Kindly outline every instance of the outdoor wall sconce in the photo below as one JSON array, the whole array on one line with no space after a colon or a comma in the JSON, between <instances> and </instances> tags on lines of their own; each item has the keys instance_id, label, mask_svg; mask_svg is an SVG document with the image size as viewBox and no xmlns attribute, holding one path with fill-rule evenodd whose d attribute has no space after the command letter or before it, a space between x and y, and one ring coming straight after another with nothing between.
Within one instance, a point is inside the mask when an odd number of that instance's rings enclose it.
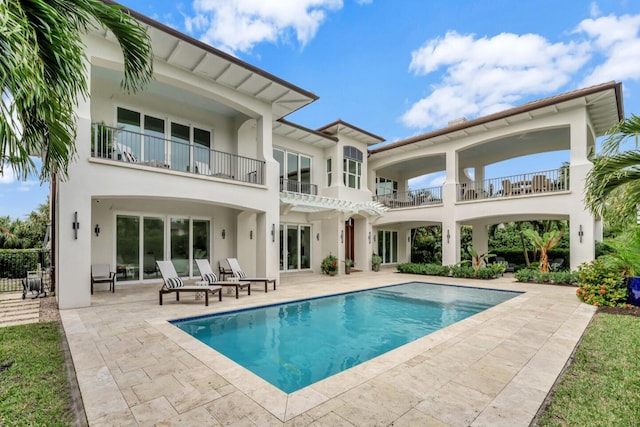
<instances>
[{"instance_id":1,"label":"outdoor wall sconce","mask_svg":"<svg viewBox=\"0 0 640 427\"><path fill-rule=\"evenodd\" d=\"M224 229L222 229L221 234L222 239L224 240L226 236L226 230Z\"/></svg>"},{"instance_id":2,"label":"outdoor wall sconce","mask_svg":"<svg viewBox=\"0 0 640 427\"><path fill-rule=\"evenodd\" d=\"M579 229L578 233L580 241L581 244L583 241L584 232L583 229L582 225L579 225Z\"/></svg>"},{"instance_id":3,"label":"outdoor wall sconce","mask_svg":"<svg viewBox=\"0 0 640 427\"><path fill-rule=\"evenodd\" d=\"M74 232L74 239L76 239L76 241L78 237L78 233L79 225L80 225L78 221L78 215L77 211L75 212L74 213L74 220L72 224L72 225Z\"/></svg>"},{"instance_id":4,"label":"outdoor wall sconce","mask_svg":"<svg viewBox=\"0 0 640 427\"><path fill-rule=\"evenodd\" d=\"M342 230L341 233L341 243L344 243L344 230Z\"/></svg>"},{"instance_id":5,"label":"outdoor wall sconce","mask_svg":"<svg viewBox=\"0 0 640 427\"><path fill-rule=\"evenodd\" d=\"M272 224L271 237L272 235L272 242L275 242L275 224Z\"/></svg>"},{"instance_id":6,"label":"outdoor wall sconce","mask_svg":"<svg viewBox=\"0 0 640 427\"><path fill-rule=\"evenodd\" d=\"M253 230L250 230L250 231L249 235L251 240L253 239Z\"/></svg>"},{"instance_id":7,"label":"outdoor wall sconce","mask_svg":"<svg viewBox=\"0 0 640 427\"><path fill-rule=\"evenodd\" d=\"M320 235L318 232L316 236L317 241L321 240L320 239Z\"/></svg>"},{"instance_id":8,"label":"outdoor wall sconce","mask_svg":"<svg viewBox=\"0 0 640 427\"><path fill-rule=\"evenodd\" d=\"M371 231L369 231L368 236L368 240L369 244L371 243L372 235Z\"/></svg>"},{"instance_id":9,"label":"outdoor wall sconce","mask_svg":"<svg viewBox=\"0 0 640 427\"><path fill-rule=\"evenodd\" d=\"M410 234L407 238L407 240L410 244L411 240L411 238Z\"/></svg>"},{"instance_id":10,"label":"outdoor wall sconce","mask_svg":"<svg viewBox=\"0 0 640 427\"><path fill-rule=\"evenodd\" d=\"M450 233L449 229L447 229L447 233L446 237L447 239L447 243L451 242L450 241Z\"/></svg>"},{"instance_id":11,"label":"outdoor wall sconce","mask_svg":"<svg viewBox=\"0 0 640 427\"><path fill-rule=\"evenodd\" d=\"M96 224L95 229L94 227L94 231L97 238L98 237L100 233L100 228L99 224Z\"/></svg>"}]
</instances>

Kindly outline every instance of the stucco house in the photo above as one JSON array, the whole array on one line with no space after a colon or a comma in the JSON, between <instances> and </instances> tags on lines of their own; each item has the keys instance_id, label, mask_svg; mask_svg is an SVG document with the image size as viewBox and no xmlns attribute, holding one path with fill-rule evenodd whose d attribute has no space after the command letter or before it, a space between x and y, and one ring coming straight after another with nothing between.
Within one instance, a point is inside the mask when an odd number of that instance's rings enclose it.
<instances>
[{"instance_id":1,"label":"stucco house","mask_svg":"<svg viewBox=\"0 0 640 427\"><path fill-rule=\"evenodd\" d=\"M423 225L442 224L444 264L459 262L460 225L473 225L474 246L487 248L487 225L507 221L534 219L569 219L572 268L592 258L601 232L600 221L583 208L583 180L591 165L587 157L597 138L623 117L621 83L611 82L548 98L485 117L455 122L443 129L382 146L383 138L340 119L316 130L288 121L285 116L319 99L312 93L133 11L132 15L149 28L155 59L155 78L142 93L127 96L120 91L123 61L117 43L108 32L95 31L85 37L90 98L80 99L77 111L77 160L69 166L69 179L52 183L54 272L60 309L90 306L90 264L109 263L117 272L118 287L161 281L155 260L172 260L181 277L199 277L194 259L207 257L215 268L225 257L237 257L247 273L277 277L292 272L318 273L321 260L330 253L342 260L350 257L357 269L370 270L371 253L379 253L386 265L410 260L410 229ZM538 173L507 177L488 177L484 168L497 162L530 154L569 149L570 159L567 173L542 164ZM408 180L431 172L443 172L447 178L441 187L410 191Z\"/></svg>"}]
</instances>

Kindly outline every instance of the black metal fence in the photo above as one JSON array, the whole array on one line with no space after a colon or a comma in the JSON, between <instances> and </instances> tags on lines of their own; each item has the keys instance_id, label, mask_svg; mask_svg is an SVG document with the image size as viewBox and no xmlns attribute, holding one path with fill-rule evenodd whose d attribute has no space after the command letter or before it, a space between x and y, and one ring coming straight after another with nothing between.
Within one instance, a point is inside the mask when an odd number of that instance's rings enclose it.
<instances>
[{"instance_id":1,"label":"black metal fence","mask_svg":"<svg viewBox=\"0 0 640 427\"><path fill-rule=\"evenodd\" d=\"M0 249L0 292L20 291L23 289L22 280L30 276L36 276L41 277L46 288L50 288L51 278L51 262L50 251L45 249Z\"/></svg>"}]
</instances>

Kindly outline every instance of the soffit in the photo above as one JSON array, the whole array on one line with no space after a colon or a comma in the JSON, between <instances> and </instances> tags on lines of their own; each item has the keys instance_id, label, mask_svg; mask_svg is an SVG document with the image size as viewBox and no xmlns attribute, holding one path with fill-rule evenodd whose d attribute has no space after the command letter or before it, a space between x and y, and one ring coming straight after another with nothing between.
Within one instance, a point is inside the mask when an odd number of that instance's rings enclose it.
<instances>
[{"instance_id":1,"label":"soffit","mask_svg":"<svg viewBox=\"0 0 640 427\"><path fill-rule=\"evenodd\" d=\"M337 142L337 139L331 136L323 134L313 130L305 128L296 124L282 120L273 122L273 133L306 144L323 148L334 146Z\"/></svg>"},{"instance_id":2,"label":"soffit","mask_svg":"<svg viewBox=\"0 0 640 427\"><path fill-rule=\"evenodd\" d=\"M278 119L297 110L318 99L316 95L281 79L215 48L188 36L132 10L127 10L131 15L145 25L151 38L155 59L186 70L211 81L272 105L274 119ZM99 34L115 42L115 38L111 33L100 29ZM108 4L118 4L109 0L102 0Z\"/></svg>"},{"instance_id":3,"label":"soffit","mask_svg":"<svg viewBox=\"0 0 640 427\"><path fill-rule=\"evenodd\" d=\"M344 135L357 141L367 144L368 146L384 142L384 138L371 133L352 125L340 119L319 129L317 131L331 135Z\"/></svg>"},{"instance_id":4,"label":"soffit","mask_svg":"<svg viewBox=\"0 0 640 427\"><path fill-rule=\"evenodd\" d=\"M370 150L371 156L378 156L385 152L398 154L413 151L417 149L466 137L481 134L489 130L506 128L514 124L539 119L565 111L585 106L596 136L602 136L613 126L624 118L622 103L621 83L610 82L535 101L507 110L471 120L463 120L447 127Z\"/></svg>"}]
</instances>

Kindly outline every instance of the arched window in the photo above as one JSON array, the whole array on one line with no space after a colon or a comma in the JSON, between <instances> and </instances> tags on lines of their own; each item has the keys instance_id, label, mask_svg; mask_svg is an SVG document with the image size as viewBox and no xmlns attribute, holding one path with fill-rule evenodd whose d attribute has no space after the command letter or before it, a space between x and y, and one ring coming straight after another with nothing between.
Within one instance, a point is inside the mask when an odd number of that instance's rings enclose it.
<instances>
[{"instance_id":1,"label":"arched window","mask_svg":"<svg viewBox=\"0 0 640 427\"><path fill-rule=\"evenodd\" d=\"M363 154L360 150L352 146L345 146L343 150L343 177L344 185L351 188L360 189L361 185L362 168Z\"/></svg>"}]
</instances>

